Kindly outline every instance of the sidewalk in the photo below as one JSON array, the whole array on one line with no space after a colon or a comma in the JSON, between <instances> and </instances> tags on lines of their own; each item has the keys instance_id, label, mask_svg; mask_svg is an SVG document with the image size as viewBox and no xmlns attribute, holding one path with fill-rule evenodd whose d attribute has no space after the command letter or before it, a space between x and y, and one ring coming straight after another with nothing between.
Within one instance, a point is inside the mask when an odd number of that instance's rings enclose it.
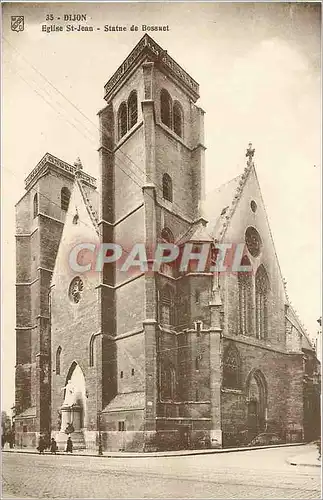
<instances>
[{"instance_id":1,"label":"sidewalk","mask_svg":"<svg viewBox=\"0 0 323 500\"><path fill-rule=\"evenodd\" d=\"M112 452L103 452L102 457L113 458L139 458L162 457L170 457L183 456L200 455L221 453L240 452L245 452L260 449L266 449L299 446L306 444L307 443L290 443L286 444L272 445L235 448L200 449L188 450L165 451L155 452L124 452L120 451ZM11 449L3 449L2 452L7 453L18 453L39 454L35 448L15 448ZM98 457L98 450L75 450L72 456L85 456ZM56 455L69 455L63 451L59 451ZM50 451L45 451L45 455L50 455Z\"/></svg>"},{"instance_id":2,"label":"sidewalk","mask_svg":"<svg viewBox=\"0 0 323 500\"><path fill-rule=\"evenodd\" d=\"M286 460L290 465L299 466L304 466L321 467L321 460L319 460L318 455L318 451L316 445L313 444L309 445L312 448L302 453L295 455Z\"/></svg>"}]
</instances>

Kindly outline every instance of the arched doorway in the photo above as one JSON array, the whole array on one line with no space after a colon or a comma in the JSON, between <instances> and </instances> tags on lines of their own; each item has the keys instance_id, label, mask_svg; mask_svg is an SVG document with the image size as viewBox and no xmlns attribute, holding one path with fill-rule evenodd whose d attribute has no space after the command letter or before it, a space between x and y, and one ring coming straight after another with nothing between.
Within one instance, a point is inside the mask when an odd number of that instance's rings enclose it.
<instances>
[{"instance_id":1,"label":"arched doorway","mask_svg":"<svg viewBox=\"0 0 323 500\"><path fill-rule=\"evenodd\" d=\"M78 363L74 361L71 366L68 372L64 389L64 400L62 408L71 408L75 407L79 409L79 417L72 423L74 427L77 421L77 427L80 427L76 430L80 430L86 426L87 419L86 404L86 387L85 378L82 370ZM73 415L74 411L70 414Z\"/></svg>"},{"instance_id":2,"label":"arched doorway","mask_svg":"<svg viewBox=\"0 0 323 500\"><path fill-rule=\"evenodd\" d=\"M260 432L265 430L266 425L267 403L267 384L264 376L260 370L252 370L248 376L246 385L247 403L247 427L250 434L255 435Z\"/></svg>"}]
</instances>

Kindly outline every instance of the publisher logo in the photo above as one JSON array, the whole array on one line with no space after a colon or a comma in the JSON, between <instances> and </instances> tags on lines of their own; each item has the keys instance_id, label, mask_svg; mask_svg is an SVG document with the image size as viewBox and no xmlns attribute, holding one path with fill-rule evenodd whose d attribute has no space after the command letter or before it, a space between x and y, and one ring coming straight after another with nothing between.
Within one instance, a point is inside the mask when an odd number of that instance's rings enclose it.
<instances>
[{"instance_id":1,"label":"publisher logo","mask_svg":"<svg viewBox=\"0 0 323 500\"><path fill-rule=\"evenodd\" d=\"M24 16L11 16L11 30L16 32L23 31L24 29Z\"/></svg>"}]
</instances>

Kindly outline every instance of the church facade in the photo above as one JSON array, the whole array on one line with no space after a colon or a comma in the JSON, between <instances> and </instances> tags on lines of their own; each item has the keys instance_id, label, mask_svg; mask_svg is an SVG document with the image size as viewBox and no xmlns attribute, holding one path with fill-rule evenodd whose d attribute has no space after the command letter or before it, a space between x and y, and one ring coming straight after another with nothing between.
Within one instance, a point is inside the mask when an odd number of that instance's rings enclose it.
<instances>
[{"instance_id":1,"label":"church facade","mask_svg":"<svg viewBox=\"0 0 323 500\"><path fill-rule=\"evenodd\" d=\"M63 449L68 433L79 448L144 451L178 448L219 447L247 443L260 432L275 432L284 442L316 438L320 427L319 392L319 366L314 349L289 302L280 270L253 161L254 151L251 144L247 150L246 168L238 177L217 189L205 200L203 110L198 107L199 85L153 39L145 35L105 85L105 106L99 113L101 135L99 152L101 169L98 189L94 178L85 172L79 160L73 166L47 153L26 179L26 193L17 205L17 287L16 443L24 446L35 445L40 433L52 434ZM178 262L166 263L157 271L142 269L140 264L125 272L120 262L107 258L103 268L94 266L91 258L103 244L117 243L128 256L139 243L144 245L151 264L157 243L176 246L181 256L186 246L197 255L208 248L206 263L201 272L193 255L186 270ZM243 248L238 262L249 272L223 271L216 267L224 244L228 248L227 261L232 262L231 248ZM77 267L71 265L71 254L85 242L87 251L77 253Z\"/></svg>"}]
</instances>

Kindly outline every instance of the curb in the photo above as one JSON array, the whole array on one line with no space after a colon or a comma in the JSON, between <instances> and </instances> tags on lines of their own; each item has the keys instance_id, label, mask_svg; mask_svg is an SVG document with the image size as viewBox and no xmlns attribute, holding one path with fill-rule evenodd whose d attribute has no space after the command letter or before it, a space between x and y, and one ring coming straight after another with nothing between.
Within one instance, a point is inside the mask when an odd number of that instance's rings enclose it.
<instances>
[{"instance_id":1,"label":"curb","mask_svg":"<svg viewBox=\"0 0 323 500\"><path fill-rule=\"evenodd\" d=\"M65 452L59 452L55 455L66 456L79 456L86 457L109 458L158 458L187 456L206 455L222 453L243 452L256 450L277 448L298 446L308 444L302 442L300 443L294 443L271 445L249 447L237 448L224 448L201 450L183 450L179 452L149 452L137 454L138 452L129 453L125 452L120 452L117 454L106 452L102 455L98 455L97 453L80 453L76 452L72 454L68 454ZM39 455L39 452L35 450L20 450L14 449L12 450L2 450L2 453L15 453L26 454ZM51 455L49 452L45 455ZM297 465L292 463L291 463L291 465ZM319 464L314 466L320 466Z\"/></svg>"},{"instance_id":2,"label":"curb","mask_svg":"<svg viewBox=\"0 0 323 500\"><path fill-rule=\"evenodd\" d=\"M298 463L292 459L288 459L287 458L286 463L293 466L310 467L317 467L321 468L321 464L319 463L315 464L317 463Z\"/></svg>"}]
</instances>

